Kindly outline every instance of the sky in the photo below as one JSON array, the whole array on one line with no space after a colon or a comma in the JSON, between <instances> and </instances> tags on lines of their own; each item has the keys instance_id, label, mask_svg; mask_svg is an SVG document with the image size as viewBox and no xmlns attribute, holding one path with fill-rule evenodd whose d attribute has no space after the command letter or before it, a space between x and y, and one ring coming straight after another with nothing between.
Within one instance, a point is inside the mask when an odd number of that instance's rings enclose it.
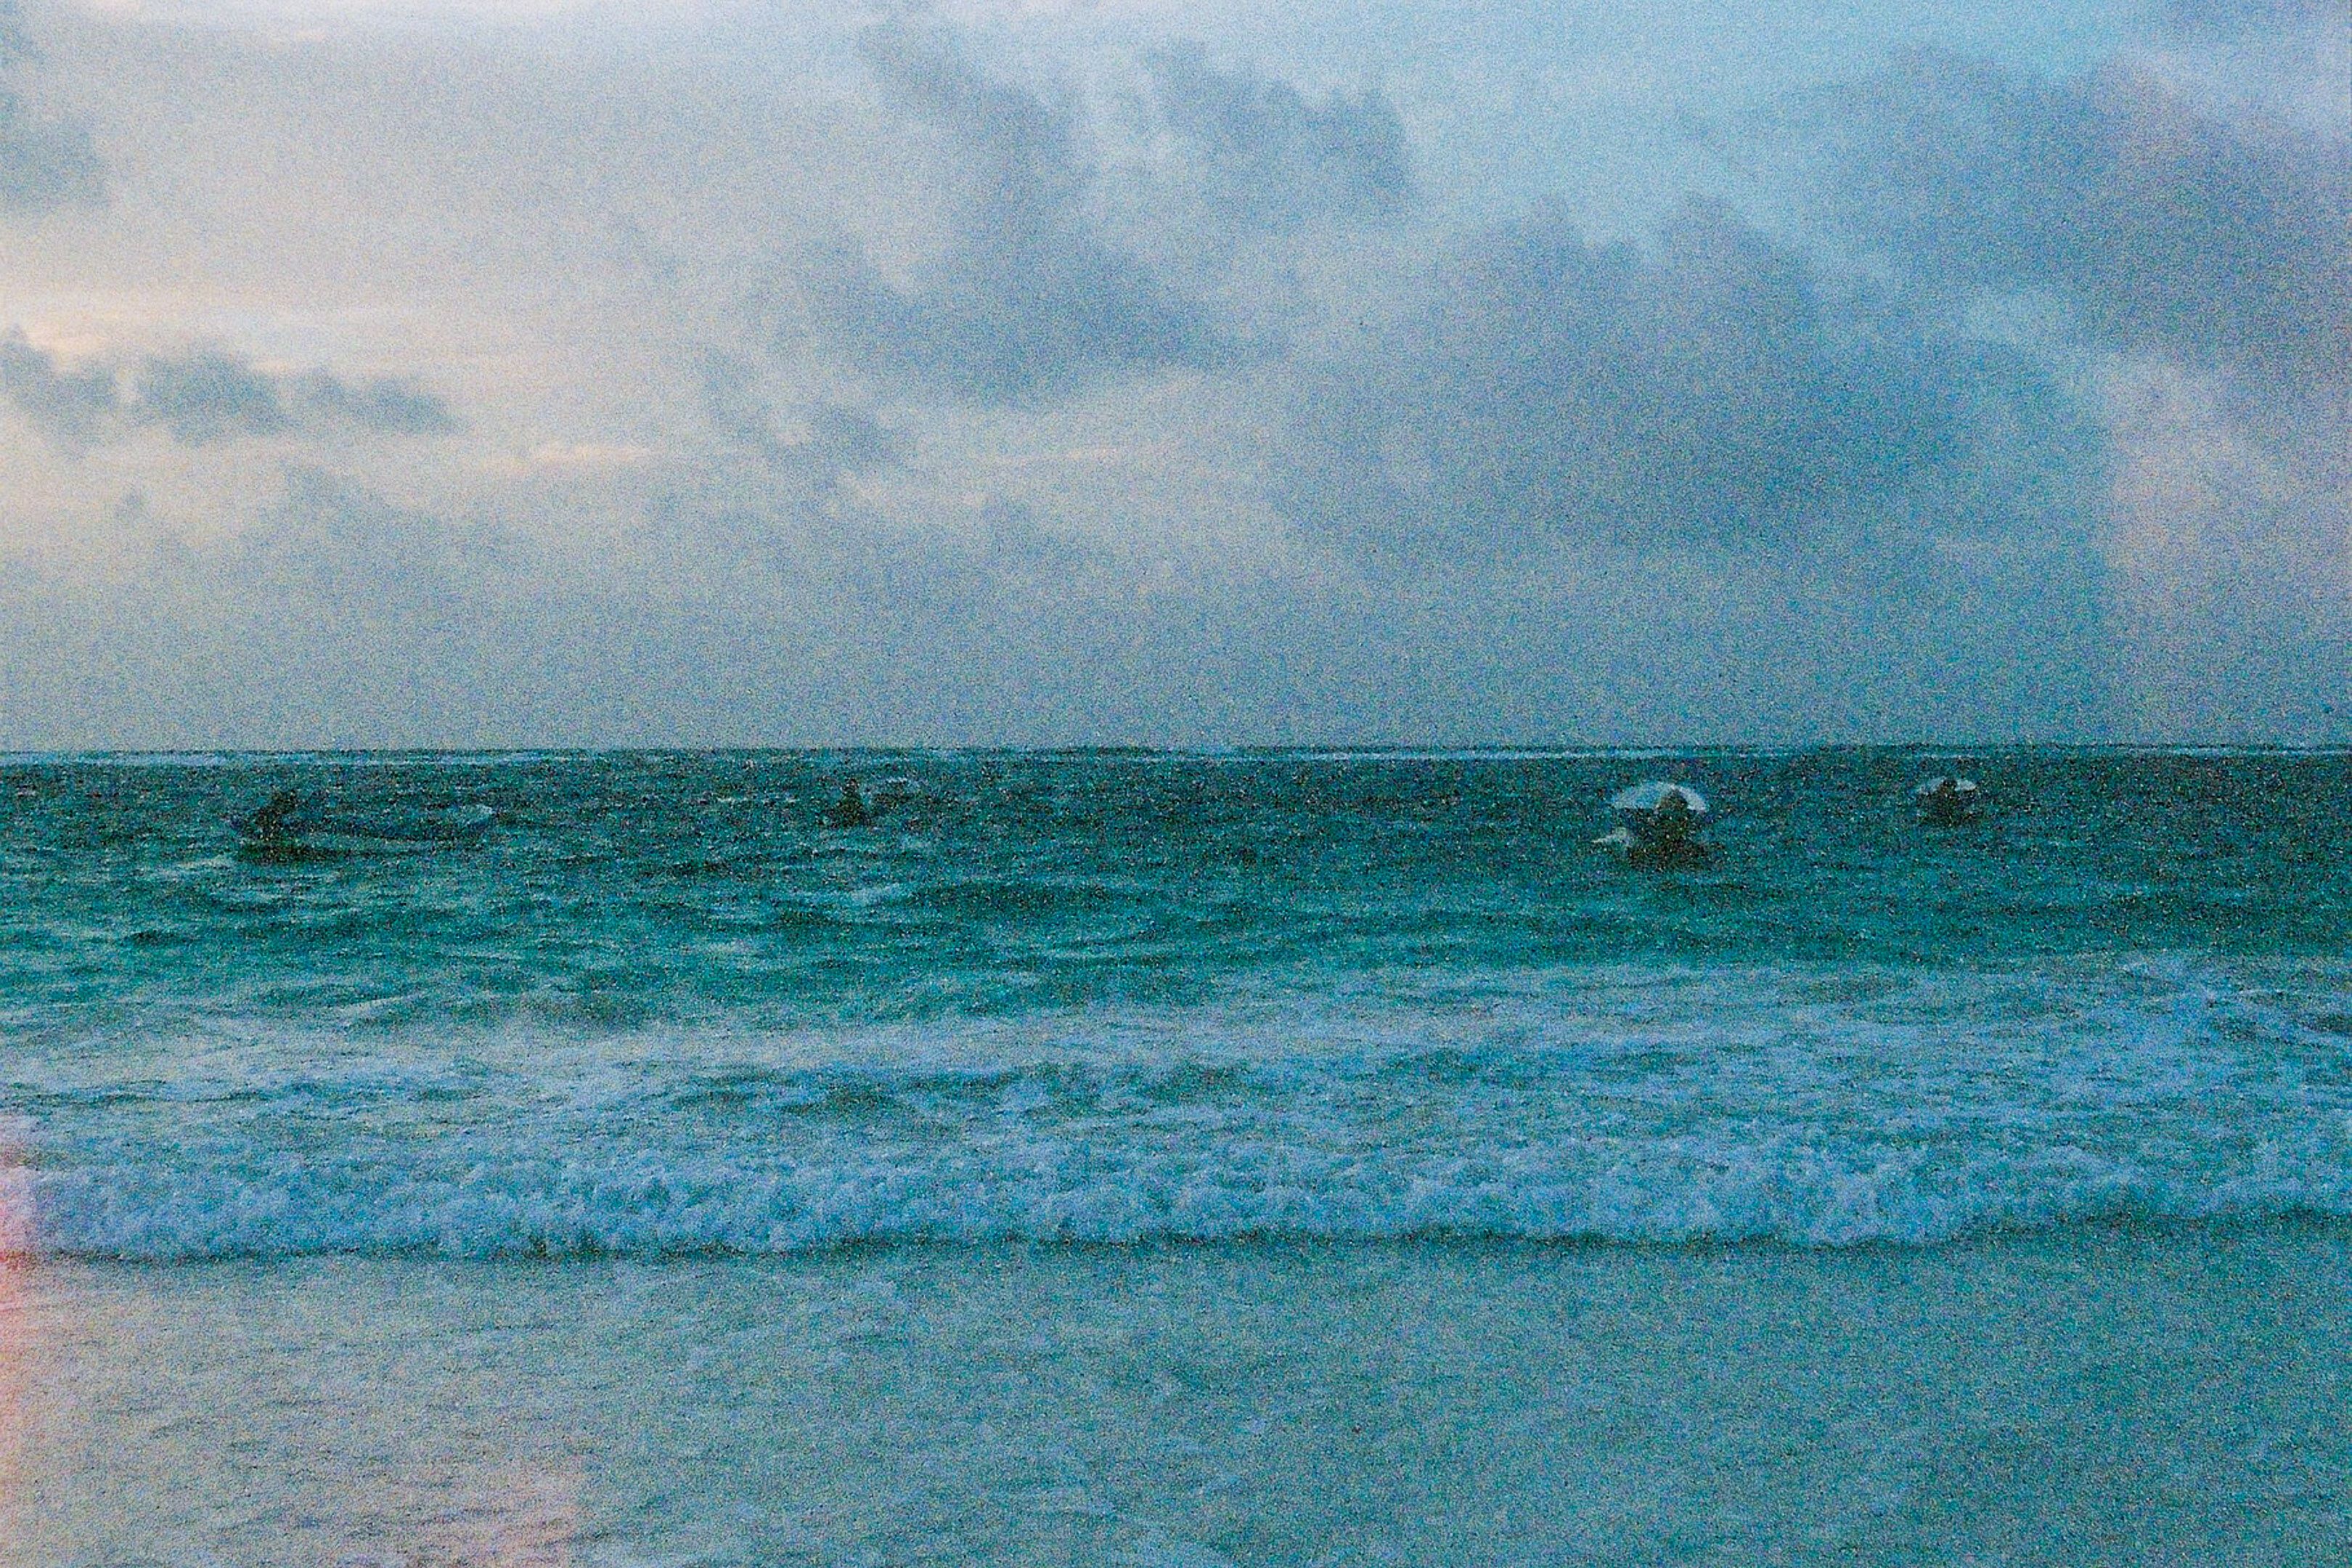
<instances>
[{"instance_id":1,"label":"sky","mask_svg":"<svg viewBox=\"0 0 2352 1568\"><path fill-rule=\"evenodd\" d=\"M2352 16L2336 0L1927 3L949 0L935 5L530 0L0 0L0 748L1422 743L2352 742Z\"/></svg>"}]
</instances>

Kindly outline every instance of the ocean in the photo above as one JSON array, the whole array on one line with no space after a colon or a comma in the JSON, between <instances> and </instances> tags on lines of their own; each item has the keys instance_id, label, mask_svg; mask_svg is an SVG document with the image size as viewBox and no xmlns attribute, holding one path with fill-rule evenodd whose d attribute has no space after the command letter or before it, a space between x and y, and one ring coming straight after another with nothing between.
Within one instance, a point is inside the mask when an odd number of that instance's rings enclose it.
<instances>
[{"instance_id":1,"label":"ocean","mask_svg":"<svg viewBox=\"0 0 2352 1568\"><path fill-rule=\"evenodd\" d=\"M1909 786L1958 763L1921 751L553 753L14 757L0 775L0 1559L11 1563L2352 1563L2352 757L2342 753L2024 749L1972 753L1979 820L1923 824ZM352 819L491 812L478 837L319 854L247 852L230 823L285 789ZM1614 791L1652 776L1689 782L1714 805L1706 864L1642 870L1596 848ZM876 820L828 824L853 777Z\"/></svg>"}]
</instances>

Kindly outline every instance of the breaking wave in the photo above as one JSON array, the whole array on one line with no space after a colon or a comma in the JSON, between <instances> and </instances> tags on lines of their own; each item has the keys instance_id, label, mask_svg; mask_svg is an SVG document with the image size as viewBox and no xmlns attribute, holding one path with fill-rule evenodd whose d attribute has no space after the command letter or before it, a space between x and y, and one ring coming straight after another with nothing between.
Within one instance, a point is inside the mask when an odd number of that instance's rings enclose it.
<instances>
[{"instance_id":1,"label":"breaking wave","mask_svg":"<svg viewBox=\"0 0 2352 1568\"><path fill-rule=\"evenodd\" d=\"M1864 975L1850 971L1448 976L1442 987L1310 1007L1296 1000L771 1038L688 1034L583 1038L425 1035L341 1053L314 1035L185 1042L158 1056L184 1065L139 1083L19 1082L18 1161L0 1200L18 1219L8 1246L54 1256L162 1260L347 1252L483 1257L788 1253L877 1242L1149 1244L1234 1239L1503 1238L1654 1243L1764 1240L1799 1246L1929 1245L1983 1232L2093 1220L2352 1216L2352 1047L2335 985L2283 995L2276 977L2163 963L1956 976Z\"/></svg>"}]
</instances>

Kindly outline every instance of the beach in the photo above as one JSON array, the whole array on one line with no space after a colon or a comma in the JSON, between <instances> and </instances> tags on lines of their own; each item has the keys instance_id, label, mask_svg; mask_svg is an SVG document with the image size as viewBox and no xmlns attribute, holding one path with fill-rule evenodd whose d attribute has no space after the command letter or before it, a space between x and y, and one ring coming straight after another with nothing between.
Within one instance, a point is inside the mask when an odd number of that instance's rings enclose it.
<instances>
[{"instance_id":1,"label":"beach","mask_svg":"<svg viewBox=\"0 0 2352 1568\"><path fill-rule=\"evenodd\" d=\"M2352 1568L2352 5L2342 0L1892 5L1073 0L0 0L0 1568Z\"/></svg>"}]
</instances>

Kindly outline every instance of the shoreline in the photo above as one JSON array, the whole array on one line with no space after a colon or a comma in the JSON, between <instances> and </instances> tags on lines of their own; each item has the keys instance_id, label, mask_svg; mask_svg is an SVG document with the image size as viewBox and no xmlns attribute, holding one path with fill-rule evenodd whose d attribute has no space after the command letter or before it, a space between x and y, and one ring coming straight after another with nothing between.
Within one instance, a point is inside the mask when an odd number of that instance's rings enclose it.
<instances>
[{"instance_id":1,"label":"shoreline","mask_svg":"<svg viewBox=\"0 0 2352 1568\"><path fill-rule=\"evenodd\" d=\"M1019 1255L1044 1260L1061 1255L1146 1259L1202 1254L1336 1254L1421 1248L1464 1252L1664 1255L1786 1255L1796 1258L1949 1256L2014 1248L2081 1233L2086 1237L2206 1237L2219 1242L2239 1235L2308 1233L2352 1239L2352 1216L2305 1206L2271 1212L2186 1215L2101 1213L2034 1224L2000 1224L1916 1242L1876 1236L1853 1241L1801 1242L1773 1235L1701 1235L1685 1237L1617 1237L1601 1235L1520 1236L1440 1230L1363 1236L1251 1232L1207 1237L1158 1234L1130 1241L1084 1237L958 1238L883 1234L769 1251L708 1247L456 1253L437 1250L354 1248L173 1257L56 1252L0 1247L0 1273L37 1273L76 1269L171 1275L185 1271L242 1268L287 1269L338 1264L561 1270L573 1268L816 1265L828 1258Z\"/></svg>"},{"instance_id":2,"label":"shoreline","mask_svg":"<svg viewBox=\"0 0 2352 1568\"><path fill-rule=\"evenodd\" d=\"M5 1563L68 1564L213 1554L243 1563L968 1561L1170 1563L1587 1562L2320 1561L2352 1542L2352 1442L2339 1418L2352 1390L2352 1225L2290 1218L2222 1225L2086 1226L1916 1248L1496 1242L1218 1243L1142 1247L878 1246L773 1258L475 1260L343 1258L156 1264L50 1263L9 1270Z\"/></svg>"}]
</instances>

